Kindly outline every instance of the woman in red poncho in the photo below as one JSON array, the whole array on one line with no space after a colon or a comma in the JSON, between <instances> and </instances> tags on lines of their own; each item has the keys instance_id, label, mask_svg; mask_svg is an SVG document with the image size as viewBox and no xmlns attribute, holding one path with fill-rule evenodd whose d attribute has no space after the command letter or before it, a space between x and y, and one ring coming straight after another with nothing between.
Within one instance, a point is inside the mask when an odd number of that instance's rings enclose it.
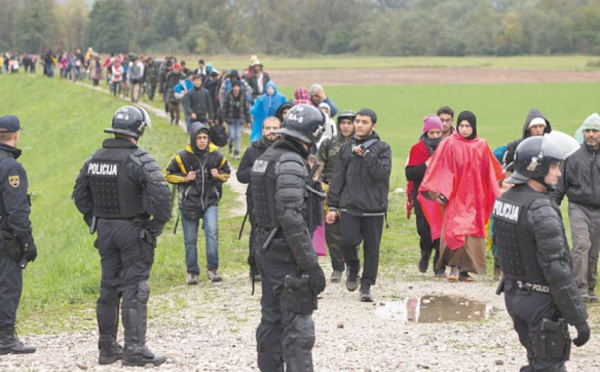
<instances>
[{"instance_id":1,"label":"woman in red poncho","mask_svg":"<svg viewBox=\"0 0 600 372\"><path fill-rule=\"evenodd\" d=\"M408 197L407 204L407 210L409 214L411 207L414 207L414 213L416 217L416 223L417 231L420 237L420 243L421 257L418 266L418 271L424 274L427 270L432 252L435 249L434 264L439 260L439 232L437 239L432 239L429 224L424 216L421 205L417 199L418 190L427 169L430 164L432 155L442 140L443 126L440 119L437 115L431 114L423 117L423 124L422 135L417 143L413 145L410 151L405 170L406 177L409 182L407 193ZM446 278L445 267L442 267L435 270L435 277L440 278Z\"/></svg>"},{"instance_id":2,"label":"woman in red poncho","mask_svg":"<svg viewBox=\"0 0 600 372\"><path fill-rule=\"evenodd\" d=\"M474 281L468 273L486 274L485 245L485 225L490 215L495 199L500 193L498 183L504 176L501 166L493 155L486 141L477 137L476 118L472 112L464 111L458 116L456 133L446 139L438 146L419 189L418 201L422 204L424 214L431 226L432 240L440 236L440 258L435 267L452 266L448 281Z\"/></svg>"}]
</instances>

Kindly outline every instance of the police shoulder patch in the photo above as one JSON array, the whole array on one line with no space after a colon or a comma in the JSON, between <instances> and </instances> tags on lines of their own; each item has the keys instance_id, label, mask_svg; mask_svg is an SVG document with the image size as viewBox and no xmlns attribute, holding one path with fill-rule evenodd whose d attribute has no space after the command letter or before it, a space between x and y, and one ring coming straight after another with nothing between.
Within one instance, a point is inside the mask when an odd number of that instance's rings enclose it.
<instances>
[{"instance_id":1,"label":"police shoulder patch","mask_svg":"<svg viewBox=\"0 0 600 372\"><path fill-rule=\"evenodd\" d=\"M20 180L19 175L15 175L13 176L9 176L8 179L9 183L12 187L17 188L20 184Z\"/></svg>"}]
</instances>

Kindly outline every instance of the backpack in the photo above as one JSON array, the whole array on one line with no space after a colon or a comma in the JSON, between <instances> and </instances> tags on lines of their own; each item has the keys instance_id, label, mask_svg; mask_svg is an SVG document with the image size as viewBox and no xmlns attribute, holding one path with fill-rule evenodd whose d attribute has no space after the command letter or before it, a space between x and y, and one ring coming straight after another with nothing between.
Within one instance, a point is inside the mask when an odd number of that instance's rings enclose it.
<instances>
[{"instance_id":1,"label":"backpack","mask_svg":"<svg viewBox=\"0 0 600 372\"><path fill-rule=\"evenodd\" d=\"M221 124L217 124L215 123L210 126L209 130L209 134L211 142L218 147L222 147L227 145L229 137L226 128Z\"/></svg>"}]
</instances>

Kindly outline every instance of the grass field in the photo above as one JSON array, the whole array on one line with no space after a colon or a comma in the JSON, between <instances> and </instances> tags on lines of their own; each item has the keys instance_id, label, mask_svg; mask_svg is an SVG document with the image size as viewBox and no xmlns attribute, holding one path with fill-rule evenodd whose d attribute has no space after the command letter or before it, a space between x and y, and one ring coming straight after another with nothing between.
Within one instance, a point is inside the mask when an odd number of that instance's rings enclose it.
<instances>
[{"instance_id":1,"label":"grass field","mask_svg":"<svg viewBox=\"0 0 600 372\"><path fill-rule=\"evenodd\" d=\"M63 315L68 310L89 314L99 290L99 260L90 235L70 197L74 180L82 164L107 136L101 131L109 126L113 114L124 102L63 80L20 75L0 75L0 115L11 114L19 116L24 127L19 145L24 151L19 160L28 170L30 189L33 195L32 219L34 234L39 250L38 260L30 265L24 274L25 288L18 315L24 332L57 332L69 326ZM478 132L494 148L520 136L524 120L529 108L536 107L546 114L555 129L572 134L586 116L597 109L597 88L595 84L517 84L513 85L457 85L332 87L326 89L340 109L370 107L377 111L379 117L377 130L392 147L393 159L392 188L405 187L404 168L407 153L421 133L422 117L446 103L458 111L469 109L478 114ZM405 220L404 196L390 194L389 229L385 229L381 252L382 271L387 275L397 275L398 269L415 266L418 258L418 242L413 220ZM151 278L153 293L167 292L170 287L182 285L185 277L181 229L173 236L173 222L169 222L159 242L155 266ZM220 214L220 253L221 269L226 279L245 278L246 237L238 242L237 234L242 218L229 216L227 210L234 205L234 194L229 190L225 194ZM164 166L172 154L188 141L187 135L167 124L166 120L153 117L153 128L142 138L141 145L156 157L160 165ZM202 237L199 243L199 261L205 262ZM280 90L290 97L293 88L284 87Z\"/></svg>"}]
</instances>

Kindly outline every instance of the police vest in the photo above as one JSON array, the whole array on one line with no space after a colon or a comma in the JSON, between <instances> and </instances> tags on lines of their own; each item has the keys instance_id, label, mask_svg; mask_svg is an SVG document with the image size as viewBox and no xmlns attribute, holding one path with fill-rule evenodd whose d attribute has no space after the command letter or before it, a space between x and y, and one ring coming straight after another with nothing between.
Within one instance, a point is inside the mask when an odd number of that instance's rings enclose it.
<instances>
[{"instance_id":1,"label":"police vest","mask_svg":"<svg viewBox=\"0 0 600 372\"><path fill-rule=\"evenodd\" d=\"M259 228L270 230L279 226L276 214L275 195L276 183L275 166L282 155L289 150L278 148L269 148L265 153L254 162L251 172L251 179L250 184L252 191L252 196L254 204L253 213Z\"/></svg>"},{"instance_id":2,"label":"police vest","mask_svg":"<svg viewBox=\"0 0 600 372\"><path fill-rule=\"evenodd\" d=\"M87 163L87 175L93 198L93 212L96 217L111 219L120 219L137 217L147 212L147 196L142 186L133 181L127 172L126 163L131 154L137 150L134 148L113 148L98 150Z\"/></svg>"},{"instance_id":3,"label":"police vest","mask_svg":"<svg viewBox=\"0 0 600 372\"><path fill-rule=\"evenodd\" d=\"M527 210L537 197L543 197L539 192L518 187L507 191L498 198L494 205L492 214L494 226L493 227L494 241L497 247L496 256L506 278L513 280L519 280L530 283L547 284L545 278L537 260L537 249L534 236L530 230L535 227L530 226L527 220Z\"/></svg>"}]
</instances>

